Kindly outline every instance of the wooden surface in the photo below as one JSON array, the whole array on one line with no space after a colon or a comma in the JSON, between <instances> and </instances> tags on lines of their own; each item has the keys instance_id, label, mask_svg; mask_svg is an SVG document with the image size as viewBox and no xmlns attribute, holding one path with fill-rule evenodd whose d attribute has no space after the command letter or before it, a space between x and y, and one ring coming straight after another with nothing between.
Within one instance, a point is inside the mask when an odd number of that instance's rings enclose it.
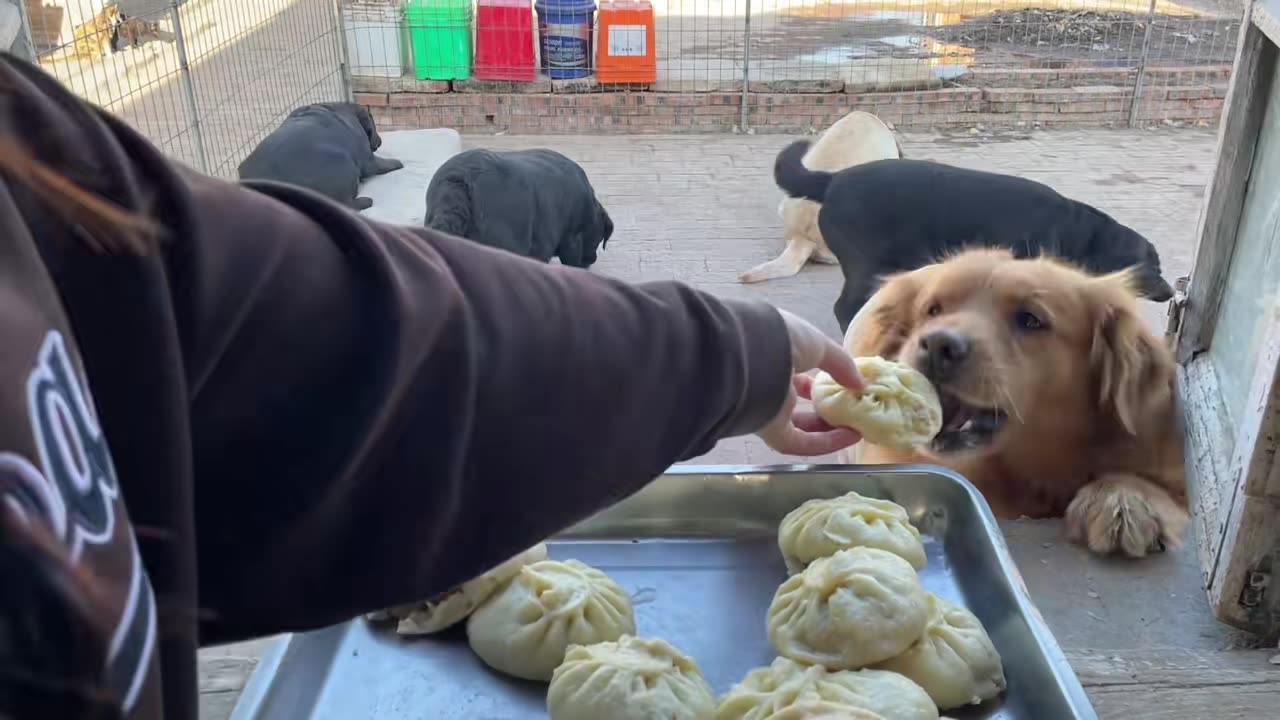
<instances>
[{"instance_id":1,"label":"wooden surface","mask_svg":"<svg viewBox=\"0 0 1280 720\"><path fill-rule=\"evenodd\" d=\"M1163 648L1128 652L1122 656L1085 650L1068 651L1067 655L1101 719L1122 718L1126 720L1204 720L1210 718L1264 719L1276 717L1280 706L1280 667L1269 662L1275 650L1259 650L1224 652L1188 651L1175 648Z\"/></svg>"},{"instance_id":2,"label":"wooden surface","mask_svg":"<svg viewBox=\"0 0 1280 720\"><path fill-rule=\"evenodd\" d=\"M1251 8L1242 23L1232 82L1227 97L1219 133L1217 163L1206 190L1206 199L1199 220L1198 241L1188 294L1188 303L1178 344L1178 360L1183 363L1206 348L1212 335L1233 251L1250 169L1265 106L1265 95L1274 72L1276 47L1250 20Z\"/></svg>"},{"instance_id":3,"label":"wooden surface","mask_svg":"<svg viewBox=\"0 0 1280 720\"><path fill-rule=\"evenodd\" d=\"M211 656L201 653L198 666L200 719L224 720L229 718L246 683L258 664L259 658L255 656Z\"/></svg>"},{"instance_id":4,"label":"wooden surface","mask_svg":"<svg viewBox=\"0 0 1280 720\"><path fill-rule=\"evenodd\" d=\"M1254 334L1262 323L1262 347L1239 347L1239 337L1225 347L1219 323L1221 312L1240 296L1225 289L1248 278L1230 277L1236 253L1258 251L1258 242L1276 242L1269 224L1258 220L1252 234L1243 232L1249 220L1275 202L1264 189L1253 185L1260 179L1253 166L1272 144L1280 141L1274 122L1266 123L1268 103L1275 109L1273 87L1277 48L1257 22L1265 26L1272 18L1260 4L1247 5L1234 72L1219 135L1219 157L1208 187L1199 224L1199 241L1178 348L1188 439L1187 467L1197 525L1198 549L1211 606L1219 620L1268 635L1277 629L1265 601L1253 608L1241 602L1252 572L1280 543L1280 525L1272 514L1277 503L1266 498L1275 467L1276 445L1280 432L1275 387L1276 370L1280 360L1280 324L1264 301L1261 313L1249 319L1236 308L1221 328L1238 330L1241 322ZM1234 400L1236 419L1224 407L1223 389L1239 386L1240 378L1220 374L1232 369L1235 352L1260 355L1248 383L1248 401ZM1256 292L1266 300L1266 287Z\"/></svg>"},{"instance_id":5,"label":"wooden surface","mask_svg":"<svg viewBox=\"0 0 1280 720\"><path fill-rule=\"evenodd\" d=\"M1101 719L1118 718L1125 720L1204 720L1208 718L1264 719L1276 717L1280 706L1280 666L1268 662L1275 650L1213 651L1191 651L1172 647L1126 651L1122 654L1085 650L1067 650L1067 655ZM202 657L199 668L200 684L200 716L202 720L226 720L257 659L230 656Z\"/></svg>"},{"instance_id":6,"label":"wooden surface","mask_svg":"<svg viewBox=\"0 0 1280 720\"><path fill-rule=\"evenodd\" d=\"M1280 45L1280 0L1258 0L1252 4L1252 13L1253 23L1275 44Z\"/></svg>"},{"instance_id":7,"label":"wooden surface","mask_svg":"<svg viewBox=\"0 0 1280 720\"><path fill-rule=\"evenodd\" d=\"M1227 489L1233 487L1228 470L1230 448L1228 438L1233 437L1233 429L1222 405L1215 371L1209 355L1199 355L1178 370L1178 388L1185 418L1186 462L1196 547L1203 575L1202 584L1209 587L1230 509L1231 499Z\"/></svg>"}]
</instances>

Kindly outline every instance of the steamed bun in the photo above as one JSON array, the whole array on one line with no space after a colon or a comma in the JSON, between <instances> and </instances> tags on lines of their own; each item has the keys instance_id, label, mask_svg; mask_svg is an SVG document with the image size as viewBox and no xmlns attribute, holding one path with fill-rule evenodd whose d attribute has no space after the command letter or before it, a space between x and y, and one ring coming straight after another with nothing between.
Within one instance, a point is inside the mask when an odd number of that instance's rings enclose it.
<instances>
[{"instance_id":1,"label":"steamed bun","mask_svg":"<svg viewBox=\"0 0 1280 720\"><path fill-rule=\"evenodd\" d=\"M811 701L807 700L787 707L767 716L764 720L888 720L876 712L825 701Z\"/></svg>"},{"instance_id":2,"label":"steamed bun","mask_svg":"<svg viewBox=\"0 0 1280 720\"><path fill-rule=\"evenodd\" d=\"M904 508L890 501L867 497L851 492L838 498L809 500L788 514L779 525L778 544L789 571L797 573L815 559L829 556L839 550L862 546L883 549L908 561L914 569L921 570L926 564L926 557L919 531L912 525Z\"/></svg>"},{"instance_id":3,"label":"steamed bun","mask_svg":"<svg viewBox=\"0 0 1280 720\"><path fill-rule=\"evenodd\" d=\"M624 635L617 641L570 647L562 664L555 669L547 695L547 705L551 720L598 720L602 718L614 718L618 720L713 720L716 704L713 694L694 661L663 640L645 639Z\"/></svg>"},{"instance_id":4,"label":"steamed bun","mask_svg":"<svg viewBox=\"0 0 1280 720\"><path fill-rule=\"evenodd\" d=\"M391 613L398 618L397 633L405 636L438 633L465 619L478 607L519 572L520 568L528 564L545 560L547 556L546 544L540 543L479 576L449 591L417 605L392 609Z\"/></svg>"},{"instance_id":5,"label":"steamed bun","mask_svg":"<svg viewBox=\"0 0 1280 720\"><path fill-rule=\"evenodd\" d=\"M900 654L920 638L928 618L926 595L915 571L907 561L889 552L875 548L857 547L815 560L801 573L791 576L778 589L767 613L768 638L780 655L799 662L825 666L832 670L854 669L869 666Z\"/></svg>"},{"instance_id":6,"label":"steamed bun","mask_svg":"<svg viewBox=\"0 0 1280 720\"><path fill-rule=\"evenodd\" d=\"M966 608L928 594L927 599L930 610L930 616L922 636L903 653L882 663L878 667L903 674L922 686L938 706L944 710L981 702L996 696L1007 687L1001 659L982 623Z\"/></svg>"},{"instance_id":7,"label":"steamed bun","mask_svg":"<svg viewBox=\"0 0 1280 720\"><path fill-rule=\"evenodd\" d=\"M890 720L938 720L938 711L925 691L906 677L891 672L872 670L830 672L820 666L802 664L779 656L770 666L754 669L721 699L716 714L716 720L765 720L790 707L807 703L822 702L870 712Z\"/></svg>"},{"instance_id":8,"label":"steamed bun","mask_svg":"<svg viewBox=\"0 0 1280 720\"><path fill-rule=\"evenodd\" d=\"M478 608L468 619L467 632L472 649L487 665L501 672L525 679L547 681L564 659L566 651L571 644L588 645L618 639L624 635L635 634L634 613L628 596L620 586L601 571L574 560L560 561L545 560L522 567L508 585Z\"/></svg>"},{"instance_id":9,"label":"steamed bun","mask_svg":"<svg viewBox=\"0 0 1280 720\"><path fill-rule=\"evenodd\" d=\"M816 413L829 424L856 429L868 443L888 448L907 449L928 444L942 428L943 416L940 400L935 389L925 376L910 366L878 357L859 357L854 361L867 383L863 391L854 391L841 386L827 373L819 372L813 383L811 396Z\"/></svg>"}]
</instances>

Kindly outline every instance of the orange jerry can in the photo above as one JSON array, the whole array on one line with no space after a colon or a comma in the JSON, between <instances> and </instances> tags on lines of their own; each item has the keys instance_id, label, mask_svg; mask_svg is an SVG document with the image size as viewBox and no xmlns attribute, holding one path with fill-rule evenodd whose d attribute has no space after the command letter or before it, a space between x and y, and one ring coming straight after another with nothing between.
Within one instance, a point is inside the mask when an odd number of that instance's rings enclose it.
<instances>
[{"instance_id":1,"label":"orange jerry can","mask_svg":"<svg viewBox=\"0 0 1280 720\"><path fill-rule=\"evenodd\" d=\"M651 84L656 82L655 18L652 3L648 0L605 0L599 4L598 20L596 76L599 83L606 84L634 83L639 84Z\"/></svg>"}]
</instances>

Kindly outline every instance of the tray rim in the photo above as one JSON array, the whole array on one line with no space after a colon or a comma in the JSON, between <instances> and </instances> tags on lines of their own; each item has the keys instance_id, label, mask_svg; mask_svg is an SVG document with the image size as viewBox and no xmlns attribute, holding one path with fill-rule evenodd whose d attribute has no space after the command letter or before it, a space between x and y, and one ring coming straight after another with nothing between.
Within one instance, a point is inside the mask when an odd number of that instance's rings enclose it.
<instances>
[{"instance_id":1,"label":"tray rim","mask_svg":"<svg viewBox=\"0 0 1280 720\"><path fill-rule=\"evenodd\" d=\"M672 466L653 479L669 476L729 475L850 474L927 474L942 477L959 486L966 494L978 513L980 521L1014 597L1015 606L1025 619L1033 637L1052 668L1059 690L1071 707L1075 720L1099 720L1096 711L1061 647L1031 598L1021 574L1013 560L1004 535L988 503L975 486L962 475L945 467L931 464L800 464L759 465L684 464ZM230 715L230 720L255 720L299 633L291 633L279 637L266 652L248 679ZM557 534L548 539L554 540L563 536ZM356 617L346 623L360 620Z\"/></svg>"}]
</instances>

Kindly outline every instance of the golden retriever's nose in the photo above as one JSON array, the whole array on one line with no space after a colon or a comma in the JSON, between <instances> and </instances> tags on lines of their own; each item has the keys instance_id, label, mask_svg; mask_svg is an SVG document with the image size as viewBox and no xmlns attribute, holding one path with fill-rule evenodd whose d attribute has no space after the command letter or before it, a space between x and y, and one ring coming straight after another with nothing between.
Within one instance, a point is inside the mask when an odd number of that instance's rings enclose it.
<instances>
[{"instance_id":1,"label":"golden retriever's nose","mask_svg":"<svg viewBox=\"0 0 1280 720\"><path fill-rule=\"evenodd\" d=\"M940 329L924 335L920 340L919 363L924 372L931 380L938 382L951 379L962 366L970 353L970 342L966 337L952 330Z\"/></svg>"}]
</instances>

